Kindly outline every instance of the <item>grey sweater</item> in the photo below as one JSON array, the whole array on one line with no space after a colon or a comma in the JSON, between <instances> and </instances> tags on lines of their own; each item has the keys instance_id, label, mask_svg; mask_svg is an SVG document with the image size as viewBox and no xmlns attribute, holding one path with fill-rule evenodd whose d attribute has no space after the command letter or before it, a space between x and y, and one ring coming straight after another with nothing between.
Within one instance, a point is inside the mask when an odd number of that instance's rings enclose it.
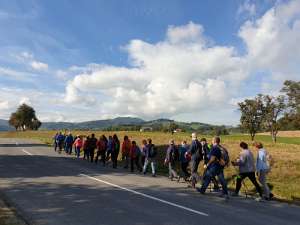
<instances>
[{"instance_id":1,"label":"grey sweater","mask_svg":"<svg viewBox=\"0 0 300 225\"><path fill-rule=\"evenodd\" d=\"M256 172L255 171L255 164L254 157L252 153L249 149L245 149L240 152L239 160L238 158L237 162L239 166L239 169L240 173Z\"/></svg>"}]
</instances>

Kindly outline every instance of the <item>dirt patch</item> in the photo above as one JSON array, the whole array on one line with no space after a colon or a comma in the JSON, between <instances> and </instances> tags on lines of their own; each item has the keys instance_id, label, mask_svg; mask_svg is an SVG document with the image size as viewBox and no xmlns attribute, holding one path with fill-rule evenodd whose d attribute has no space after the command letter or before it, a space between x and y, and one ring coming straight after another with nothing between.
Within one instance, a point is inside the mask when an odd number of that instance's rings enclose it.
<instances>
[{"instance_id":1,"label":"dirt patch","mask_svg":"<svg viewBox=\"0 0 300 225\"><path fill-rule=\"evenodd\" d=\"M279 131L277 136L280 137L300 137L300 131L298 130L296 131ZM261 133L258 135L270 135L270 133L268 132L264 132L266 133Z\"/></svg>"},{"instance_id":2,"label":"dirt patch","mask_svg":"<svg viewBox=\"0 0 300 225\"><path fill-rule=\"evenodd\" d=\"M0 225L27 225L27 223L20 218L16 213L15 209L12 208L7 205L4 201L0 199Z\"/></svg>"}]
</instances>

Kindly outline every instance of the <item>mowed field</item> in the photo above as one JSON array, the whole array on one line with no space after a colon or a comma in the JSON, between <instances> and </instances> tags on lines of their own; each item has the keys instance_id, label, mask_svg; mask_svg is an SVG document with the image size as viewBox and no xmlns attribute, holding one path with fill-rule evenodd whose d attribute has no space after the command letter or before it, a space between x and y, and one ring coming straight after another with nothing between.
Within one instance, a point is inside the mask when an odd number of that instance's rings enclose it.
<instances>
[{"instance_id":1,"label":"mowed field","mask_svg":"<svg viewBox=\"0 0 300 225\"><path fill-rule=\"evenodd\" d=\"M268 182L270 185L275 196L279 199L291 201L294 197L299 198L300 196L300 137L295 135L286 137L278 137L278 144L273 144L270 137L266 135L258 135L255 140L263 142L264 146L271 154L275 162L269 176ZM164 167L163 163L166 149L169 140L174 138L176 144L180 144L182 140L187 140L189 144L191 139L189 133L176 133L172 136L170 133L154 132L111 132L93 131L96 135L98 137L103 134L107 136L116 133L122 141L124 135L128 135L131 140L135 140L140 146L142 139L151 138L154 144L158 147L159 151L158 169L160 174L167 175L167 168ZM27 131L25 132L0 132L0 138L25 138L38 139L47 144L51 145L54 141L52 139L56 132L54 131ZM221 137L223 145L229 150L231 160L235 159L238 155L240 150L239 145L239 141L246 141L251 147L251 142L248 135L229 135ZM230 187L233 188L235 184L232 176L237 173L236 169L232 166L226 168L225 173ZM87 131L72 131L73 135L87 135L91 133ZM252 185L247 180L246 185L251 191L253 189ZM197 135L200 137L205 137L210 141L212 137L210 136ZM256 156L255 148L250 147L254 154ZM200 174L203 171L201 163L200 170ZM244 192L243 188L241 192Z\"/></svg>"}]
</instances>

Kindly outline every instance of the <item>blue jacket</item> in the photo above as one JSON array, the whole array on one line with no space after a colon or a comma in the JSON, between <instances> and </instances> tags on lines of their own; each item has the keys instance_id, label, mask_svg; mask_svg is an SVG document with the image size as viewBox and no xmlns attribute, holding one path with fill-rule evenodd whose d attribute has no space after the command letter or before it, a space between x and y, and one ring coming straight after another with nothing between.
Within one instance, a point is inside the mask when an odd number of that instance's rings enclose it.
<instances>
[{"instance_id":1,"label":"blue jacket","mask_svg":"<svg viewBox=\"0 0 300 225\"><path fill-rule=\"evenodd\" d=\"M188 161L188 160L185 156L185 155L188 150L188 146L186 145L184 146L180 146L179 151L179 161L182 163L187 163Z\"/></svg>"},{"instance_id":2,"label":"blue jacket","mask_svg":"<svg viewBox=\"0 0 300 225\"><path fill-rule=\"evenodd\" d=\"M65 140L65 144L72 145L74 141L73 136L71 135L67 135L69 136L66 136Z\"/></svg>"}]
</instances>

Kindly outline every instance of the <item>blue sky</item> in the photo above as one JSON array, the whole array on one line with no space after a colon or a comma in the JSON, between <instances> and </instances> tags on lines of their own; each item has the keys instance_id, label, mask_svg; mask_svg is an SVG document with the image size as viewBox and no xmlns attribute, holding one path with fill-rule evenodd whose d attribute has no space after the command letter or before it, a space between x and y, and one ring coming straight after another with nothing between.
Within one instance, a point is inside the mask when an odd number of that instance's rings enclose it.
<instances>
[{"instance_id":1,"label":"blue sky","mask_svg":"<svg viewBox=\"0 0 300 225\"><path fill-rule=\"evenodd\" d=\"M237 124L239 120L236 102L246 97L252 97L261 92L277 94L284 79L298 79L299 69L296 65L300 52L298 48L293 48L299 38L299 0L287 1L258 0L198 1L169 0L163 1L129 0L91 1L19 1L0 1L0 118L7 118L17 105L24 102L33 105L42 121L80 121L131 115L149 119L165 117L187 121L197 121L221 124ZM277 40L281 41L296 50L292 55Z\"/></svg>"}]
</instances>

